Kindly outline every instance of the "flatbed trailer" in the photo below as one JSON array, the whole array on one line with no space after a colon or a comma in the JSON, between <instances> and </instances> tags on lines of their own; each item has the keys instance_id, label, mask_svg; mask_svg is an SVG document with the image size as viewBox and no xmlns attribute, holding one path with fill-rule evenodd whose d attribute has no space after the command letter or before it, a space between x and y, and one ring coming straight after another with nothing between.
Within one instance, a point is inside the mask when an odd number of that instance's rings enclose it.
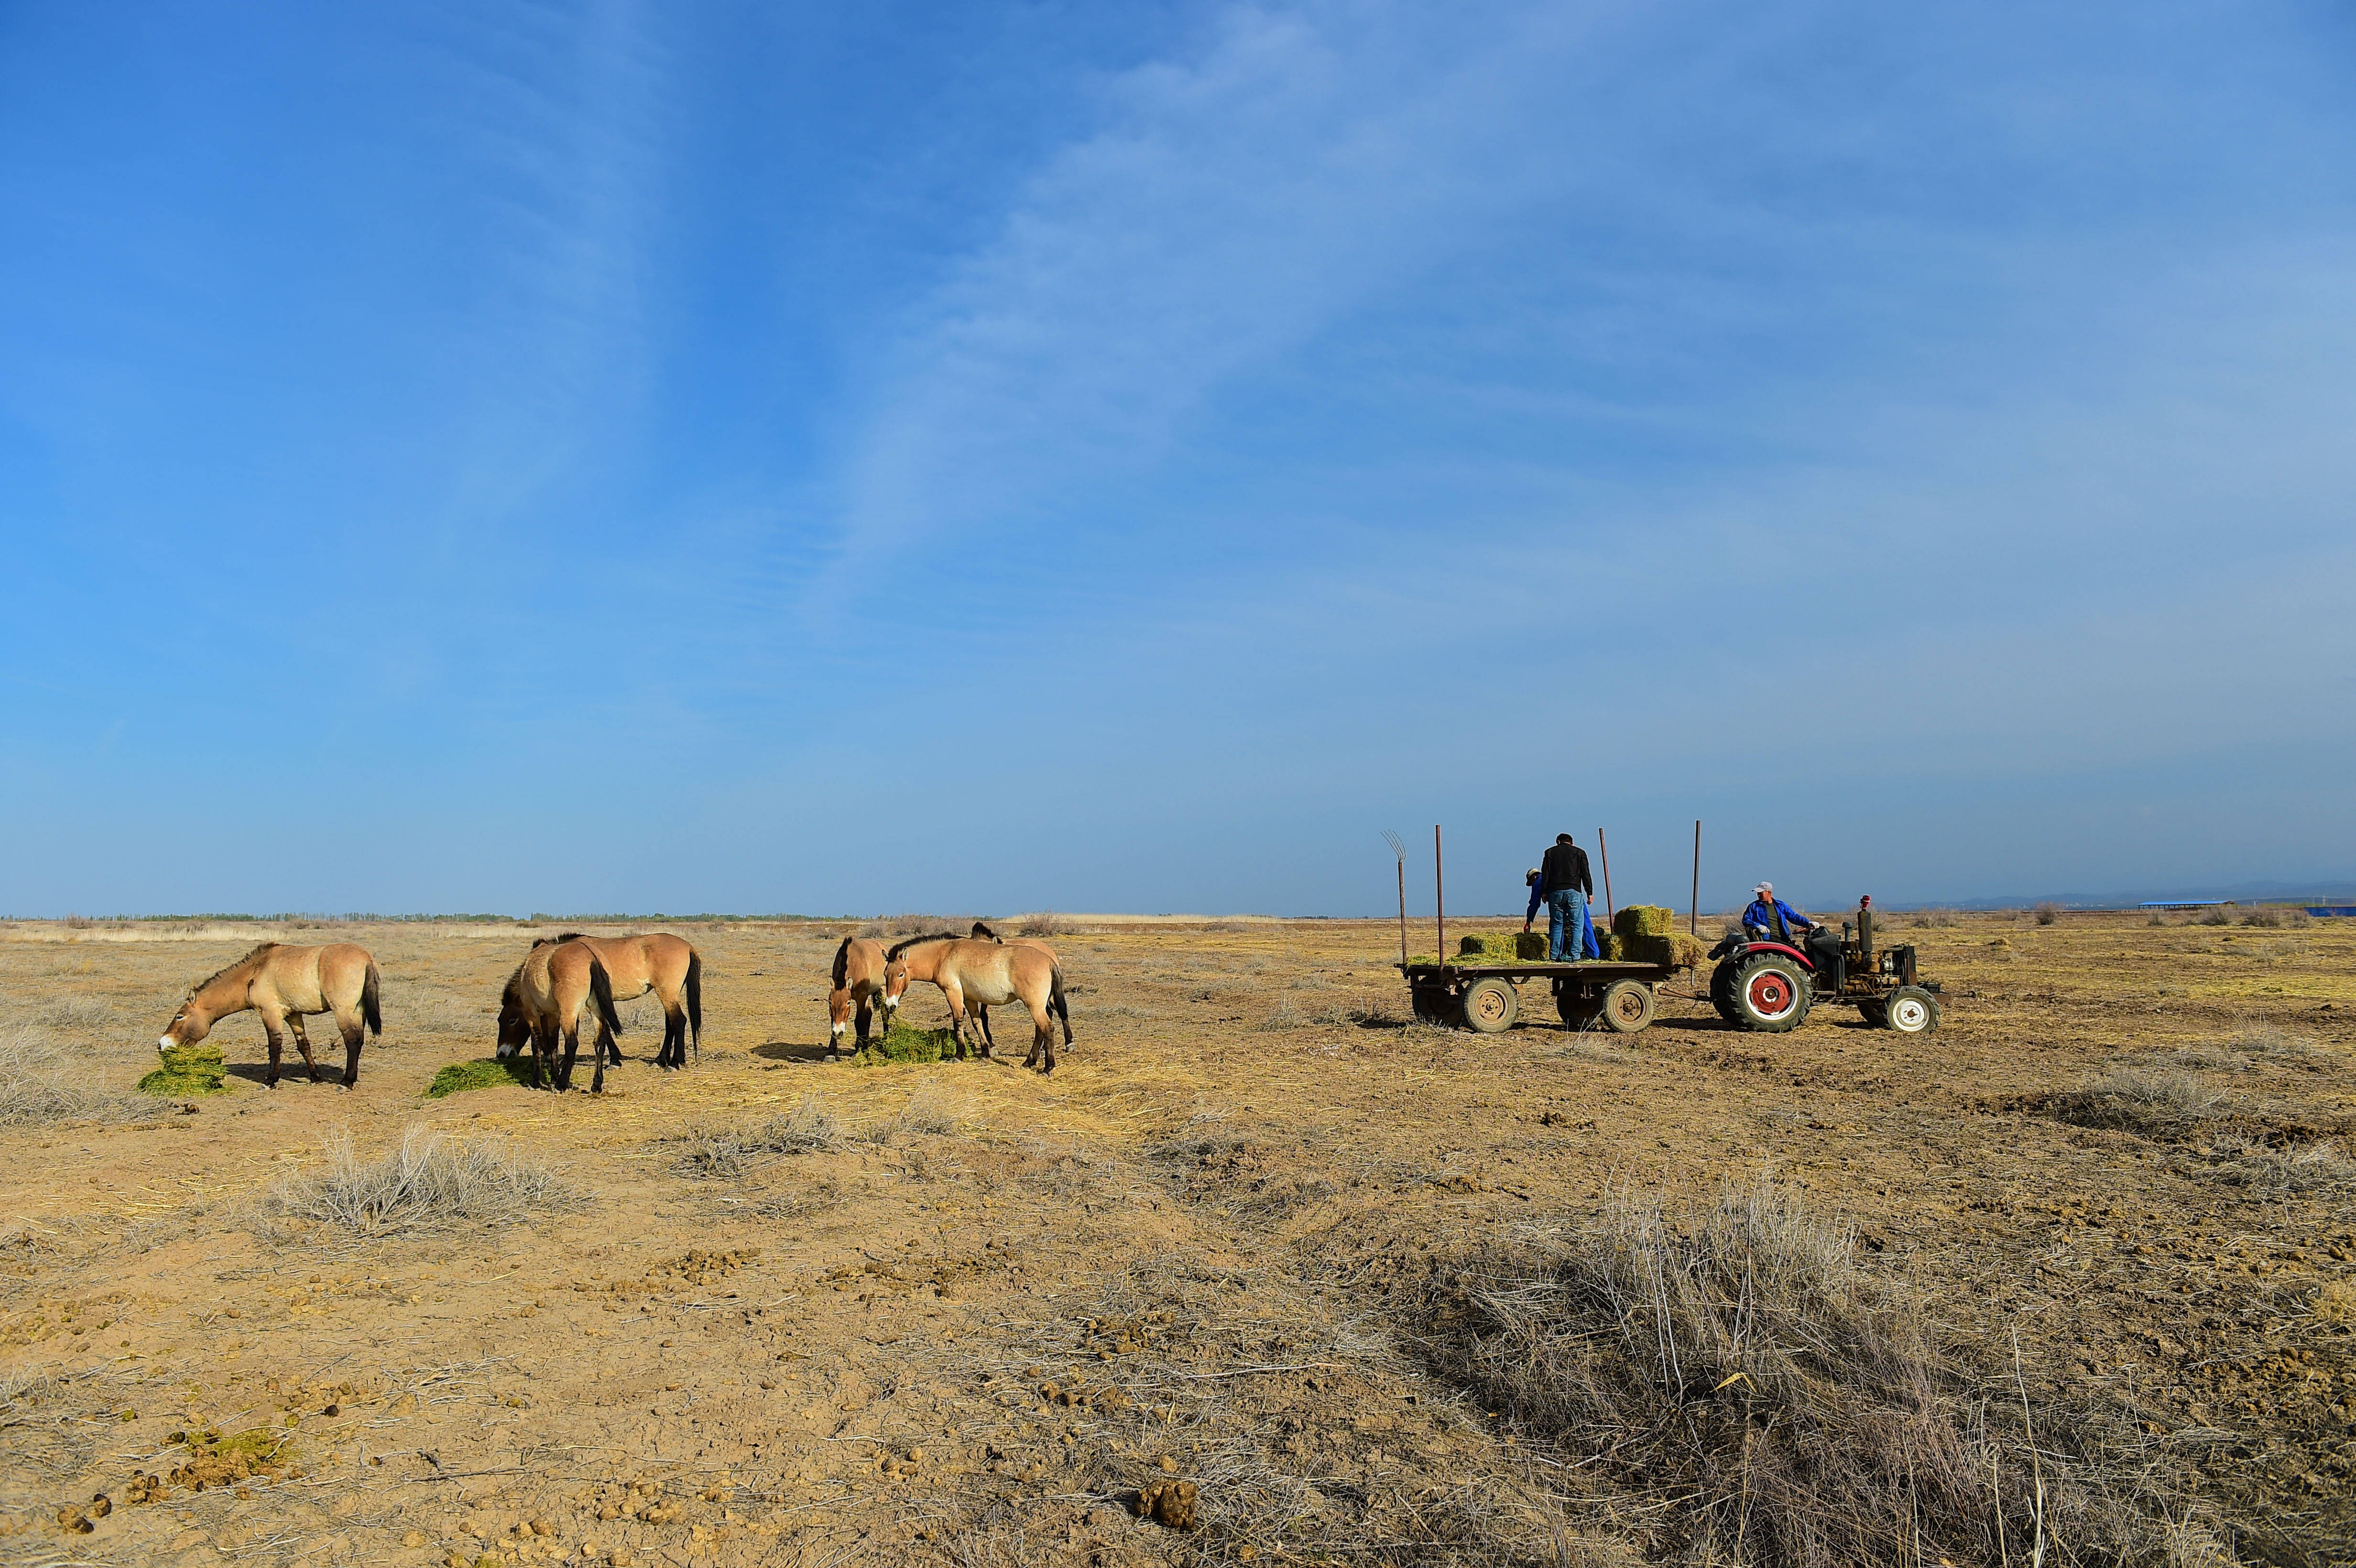
<instances>
[{"instance_id":1,"label":"flatbed trailer","mask_svg":"<svg viewBox=\"0 0 2356 1568\"><path fill-rule=\"evenodd\" d=\"M1674 965L1604 960L1557 962L1472 958L1465 961L1403 962L1398 965L1409 988L1415 1015L1419 1021L1444 1027L1462 1026L1488 1034L1512 1029L1521 1014L1520 985L1534 980L1547 980L1559 1018L1575 1029L1598 1022L1616 1033L1635 1033L1649 1026L1655 1013L1655 986L1683 971Z\"/></svg>"}]
</instances>

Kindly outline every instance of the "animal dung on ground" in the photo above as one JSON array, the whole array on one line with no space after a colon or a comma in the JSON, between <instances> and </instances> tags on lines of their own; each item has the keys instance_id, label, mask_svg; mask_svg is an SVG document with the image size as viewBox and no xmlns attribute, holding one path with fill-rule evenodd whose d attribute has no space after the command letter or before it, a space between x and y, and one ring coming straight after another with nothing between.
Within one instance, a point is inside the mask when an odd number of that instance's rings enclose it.
<instances>
[{"instance_id":1,"label":"animal dung on ground","mask_svg":"<svg viewBox=\"0 0 2356 1568\"><path fill-rule=\"evenodd\" d=\"M1196 1526L1197 1486L1191 1481L1173 1480L1146 1487L1140 1491L1136 1506L1136 1515L1177 1531L1193 1531Z\"/></svg>"},{"instance_id":2,"label":"animal dung on ground","mask_svg":"<svg viewBox=\"0 0 2356 1568\"><path fill-rule=\"evenodd\" d=\"M226 1092L226 1071L222 1051L218 1044L200 1042L191 1045L172 1047L161 1051L162 1065L142 1077L137 1086L141 1092L161 1095L208 1094Z\"/></svg>"}]
</instances>

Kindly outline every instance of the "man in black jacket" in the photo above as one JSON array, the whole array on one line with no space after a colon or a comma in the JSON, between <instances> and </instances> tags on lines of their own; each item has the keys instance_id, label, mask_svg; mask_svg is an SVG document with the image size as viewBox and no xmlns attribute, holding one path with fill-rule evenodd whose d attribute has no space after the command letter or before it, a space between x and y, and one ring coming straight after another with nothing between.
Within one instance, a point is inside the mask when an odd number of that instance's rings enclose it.
<instances>
[{"instance_id":1,"label":"man in black jacket","mask_svg":"<svg viewBox=\"0 0 2356 1568\"><path fill-rule=\"evenodd\" d=\"M1588 859L1569 833L1562 833L1545 854L1541 863L1539 889L1548 907L1550 962L1565 962L1600 955L1586 909L1593 891Z\"/></svg>"}]
</instances>

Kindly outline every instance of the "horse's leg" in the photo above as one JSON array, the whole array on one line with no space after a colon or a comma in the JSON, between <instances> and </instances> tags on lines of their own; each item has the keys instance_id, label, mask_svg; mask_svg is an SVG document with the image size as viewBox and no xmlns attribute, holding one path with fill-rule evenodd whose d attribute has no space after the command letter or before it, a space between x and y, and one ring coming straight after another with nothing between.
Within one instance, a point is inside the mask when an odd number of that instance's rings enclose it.
<instances>
[{"instance_id":1,"label":"horse's leg","mask_svg":"<svg viewBox=\"0 0 2356 1568\"><path fill-rule=\"evenodd\" d=\"M974 1008L983 1042L983 1054L988 1055L994 1051L994 1037L991 1031L989 1008L987 1005L977 1004Z\"/></svg>"},{"instance_id":2,"label":"horse's leg","mask_svg":"<svg viewBox=\"0 0 2356 1568\"><path fill-rule=\"evenodd\" d=\"M962 1061L967 1059L967 1044L964 1029L966 1019L966 1006L961 988L953 981L942 984L944 997L949 1006L951 1025L956 1051L956 1060ZM980 1048L980 1055L988 1057L987 1048Z\"/></svg>"},{"instance_id":3,"label":"horse's leg","mask_svg":"<svg viewBox=\"0 0 2356 1568\"><path fill-rule=\"evenodd\" d=\"M534 1050L538 1051L544 1051L552 1064L556 1062L559 1033L552 1025L544 1026L534 1024L533 1029ZM569 1091L575 1061L573 1051L568 1051L556 1069L555 1077L556 1087L561 1091Z\"/></svg>"},{"instance_id":4,"label":"horse's leg","mask_svg":"<svg viewBox=\"0 0 2356 1568\"><path fill-rule=\"evenodd\" d=\"M872 995L862 994L857 1000L855 1025L858 1048L864 1051L870 1042L873 1006Z\"/></svg>"},{"instance_id":5,"label":"horse's leg","mask_svg":"<svg viewBox=\"0 0 2356 1568\"><path fill-rule=\"evenodd\" d=\"M269 1063L265 1083L274 1089L280 1077L284 1039L281 1020L264 1009L256 1008L266 1033Z\"/></svg>"},{"instance_id":6,"label":"horse's leg","mask_svg":"<svg viewBox=\"0 0 2356 1568\"><path fill-rule=\"evenodd\" d=\"M321 1075L309 1044L302 1014L290 1011L288 1019L298 1051L306 1066L312 1082L321 1082Z\"/></svg>"},{"instance_id":7,"label":"horse's leg","mask_svg":"<svg viewBox=\"0 0 2356 1568\"><path fill-rule=\"evenodd\" d=\"M366 1036L363 1021L356 1017L348 1020L339 1016L337 1021L347 1053L347 1065L341 1083L348 1090L356 1086L358 1076L358 1067Z\"/></svg>"},{"instance_id":8,"label":"horse's leg","mask_svg":"<svg viewBox=\"0 0 2356 1568\"><path fill-rule=\"evenodd\" d=\"M669 1058L667 1065L674 1069L683 1069L686 1064L688 1025L683 1006L674 1003L666 1008L665 1049Z\"/></svg>"}]
</instances>

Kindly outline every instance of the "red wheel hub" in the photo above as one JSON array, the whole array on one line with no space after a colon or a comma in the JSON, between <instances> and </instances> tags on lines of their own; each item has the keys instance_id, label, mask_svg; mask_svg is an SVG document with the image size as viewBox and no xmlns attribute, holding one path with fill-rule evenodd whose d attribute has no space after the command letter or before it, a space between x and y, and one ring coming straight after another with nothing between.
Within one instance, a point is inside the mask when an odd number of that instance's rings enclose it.
<instances>
[{"instance_id":1,"label":"red wheel hub","mask_svg":"<svg viewBox=\"0 0 2356 1568\"><path fill-rule=\"evenodd\" d=\"M1754 975L1748 983L1747 998L1754 1013L1767 1019L1780 1018L1789 1011L1796 1000L1796 992L1787 976L1772 969Z\"/></svg>"}]
</instances>

